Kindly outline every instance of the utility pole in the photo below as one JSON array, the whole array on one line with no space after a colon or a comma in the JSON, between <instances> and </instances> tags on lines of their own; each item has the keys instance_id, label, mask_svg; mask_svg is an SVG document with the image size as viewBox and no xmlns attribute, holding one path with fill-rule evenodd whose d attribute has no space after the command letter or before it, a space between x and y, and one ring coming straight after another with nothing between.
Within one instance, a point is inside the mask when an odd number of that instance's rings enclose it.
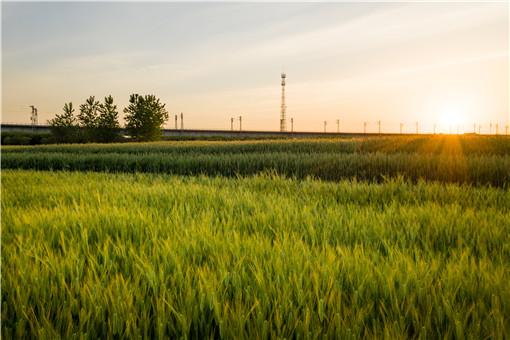
<instances>
[{"instance_id":1,"label":"utility pole","mask_svg":"<svg viewBox=\"0 0 510 340\"><path fill-rule=\"evenodd\" d=\"M418 134L418 122L416 122L416 134Z\"/></svg>"},{"instance_id":2,"label":"utility pole","mask_svg":"<svg viewBox=\"0 0 510 340\"><path fill-rule=\"evenodd\" d=\"M324 121L324 133L326 133L326 131L327 121Z\"/></svg>"},{"instance_id":3,"label":"utility pole","mask_svg":"<svg viewBox=\"0 0 510 340\"><path fill-rule=\"evenodd\" d=\"M285 133L286 129L286 112L285 91L285 84L286 76L285 72L282 72L281 75L282 80L281 83L282 88L281 105L280 126L280 131Z\"/></svg>"},{"instance_id":4,"label":"utility pole","mask_svg":"<svg viewBox=\"0 0 510 340\"><path fill-rule=\"evenodd\" d=\"M181 118L181 130L183 130L183 114L182 111L180 116Z\"/></svg>"},{"instance_id":5,"label":"utility pole","mask_svg":"<svg viewBox=\"0 0 510 340\"><path fill-rule=\"evenodd\" d=\"M341 132L340 131L339 128L340 124L340 120L338 119L336 120L337 126L337 133Z\"/></svg>"},{"instance_id":6,"label":"utility pole","mask_svg":"<svg viewBox=\"0 0 510 340\"><path fill-rule=\"evenodd\" d=\"M234 120L233 116L231 119L231 130L233 131Z\"/></svg>"},{"instance_id":7,"label":"utility pole","mask_svg":"<svg viewBox=\"0 0 510 340\"><path fill-rule=\"evenodd\" d=\"M291 132L293 132L293 121L294 123L293 118L290 119L291 123Z\"/></svg>"},{"instance_id":8,"label":"utility pole","mask_svg":"<svg viewBox=\"0 0 510 340\"><path fill-rule=\"evenodd\" d=\"M178 127L178 115L175 115L175 128L177 131Z\"/></svg>"},{"instance_id":9,"label":"utility pole","mask_svg":"<svg viewBox=\"0 0 510 340\"><path fill-rule=\"evenodd\" d=\"M239 116L240 127L240 131L242 131L242 116Z\"/></svg>"},{"instance_id":10,"label":"utility pole","mask_svg":"<svg viewBox=\"0 0 510 340\"><path fill-rule=\"evenodd\" d=\"M492 122L490 122L490 133L488 134L492 134Z\"/></svg>"},{"instance_id":11,"label":"utility pole","mask_svg":"<svg viewBox=\"0 0 510 340\"><path fill-rule=\"evenodd\" d=\"M364 122L364 134L366 134L366 130L367 122Z\"/></svg>"},{"instance_id":12,"label":"utility pole","mask_svg":"<svg viewBox=\"0 0 510 340\"><path fill-rule=\"evenodd\" d=\"M481 127L483 126L479 125L478 128L478 134L481 134Z\"/></svg>"},{"instance_id":13,"label":"utility pole","mask_svg":"<svg viewBox=\"0 0 510 340\"><path fill-rule=\"evenodd\" d=\"M400 123L400 134L402 134L402 131L403 123Z\"/></svg>"},{"instance_id":14,"label":"utility pole","mask_svg":"<svg viewBox=\"0 0 510 340\"><path fill-rule=\"evenodd\" d=\"M381 122L379 119L378 123L379 129L379 135L381 132Z\"/></svg>"},{"instance_id":15,"label":"utility pole","mask_svg":"<svg viewBox=\"0 0 510 340\"><path fill-rule=\"evenodd\" d=\"M496 130L496 135L498 135L498 125L500 124L495 124Z\"/></svg>"}]
</instances>

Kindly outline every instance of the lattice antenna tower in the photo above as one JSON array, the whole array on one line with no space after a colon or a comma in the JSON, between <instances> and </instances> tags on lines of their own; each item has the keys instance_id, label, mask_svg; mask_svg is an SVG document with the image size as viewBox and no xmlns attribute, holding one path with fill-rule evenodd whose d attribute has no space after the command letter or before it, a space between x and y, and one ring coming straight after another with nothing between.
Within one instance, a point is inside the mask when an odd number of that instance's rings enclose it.
<instances>
[{"instance_id":1,"label":"lattice antenna tower","mask_svg":"<svg viewBox=\"0 0 510 340\"><path fill-rule=\"evenodd\" d=\"M38 120L37 107L36 109L33 105L28 107L32 108L31 117L31 124L32 126L36 126L38 124Z\"/></svg>"},{"instance_id":2,"label":"lattice antenna tower","mask_svg":"<svg viewBox=\"0 0 510 340\"><path fill-rule=\"evenodd\" d=\"M286 76L285 72L282 72L281 75L282 81L281 86L282 84L282 92L281 107L280 126L280 131L285 132L286 130L286 111L285 92L285 82Z\"/></svg>"}]
</instances>

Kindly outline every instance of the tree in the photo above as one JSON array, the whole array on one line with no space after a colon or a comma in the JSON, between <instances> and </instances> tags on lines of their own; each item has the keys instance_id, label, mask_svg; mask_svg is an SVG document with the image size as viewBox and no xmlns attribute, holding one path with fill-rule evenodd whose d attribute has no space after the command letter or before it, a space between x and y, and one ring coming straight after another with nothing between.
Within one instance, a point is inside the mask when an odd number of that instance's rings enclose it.
<instances>
[{"instance_id":1,"label":"tree","mask_svg":"<svg viewBox=\"0 0 510 340\"><path fill-rule=\"evenodd\" d=\"M118 121L118 117L117 106L113 104L113 99L111 95L107 97L106 96L104 104L100 104L98 108L99 114L97 117L96 126L97 126L96 137L96 141L102 143L106 143L118 141L120 138L120 133L121 129Z\"/></svg>"},{"instance_id":2,"label":"tree","mask_svg":"<svg viewBox=\"0 0 510 340\"><path fill-rule=\"evenodd\" d=\"M63 109L64 113L60 115L57 114L55 118L47 121L47 122L50 127L53 137L57 143L68 143L77 142L79 139L77 133L77 129L75 125L76 119L74 116L74 109L71 101L70 103L65 103Z\"/></svg>"},{"instance_id":3,"label":"tree","mask_svg":"<svg viewBox=\"0 0 510 340\"><path fill-rule=\"evenodd\" d=\"M129 101L130 105L123 111L127 114L125 118L127 122L126 128L128 135L137 141L151 141L161 139L162 131L162 125L168 120L169 116L165 108L165 104L160 103L160 100L153 95L147 95L143 97L137 94L132 94Z\"/></svg>"},{"instance_id":4,"label":"tree","mask_svg":"<svg viewBox=\"0 0 510 340\"><path fill-rule=\"evenodd\" d=\"M99 101L95 101L95 96L91 96L86 100L85 104L80 105L80 112L78 115L78 121L83 133L83 136L86 142L93 142L97 140L98 114L99 105Z\"/></svg>"}]
</instances>

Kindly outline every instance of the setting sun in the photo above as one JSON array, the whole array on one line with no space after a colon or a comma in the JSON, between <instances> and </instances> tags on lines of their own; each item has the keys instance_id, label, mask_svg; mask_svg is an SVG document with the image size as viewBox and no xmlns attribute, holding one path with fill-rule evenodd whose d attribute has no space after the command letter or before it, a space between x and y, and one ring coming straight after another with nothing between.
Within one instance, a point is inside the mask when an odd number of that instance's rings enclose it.
<instances>
[{"instance_id":1,"label":"setting sun","mask_svg":"<svg viewBox=\"0 0 510 340\"><path fill-rule=\"evenodd\" d=\"M465 113L460 110L454 109L449 109L451 110L444 111L440 118L440 123L442 127L458 127L464 123L466 119Z\"/></svg>"}]
</instances>

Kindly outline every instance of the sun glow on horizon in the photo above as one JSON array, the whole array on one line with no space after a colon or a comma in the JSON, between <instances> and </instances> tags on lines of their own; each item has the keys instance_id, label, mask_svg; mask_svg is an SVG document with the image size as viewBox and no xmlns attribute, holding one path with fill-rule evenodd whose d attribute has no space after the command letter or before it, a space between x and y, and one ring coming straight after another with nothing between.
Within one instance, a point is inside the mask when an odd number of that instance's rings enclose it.
<instances>
[{"instance_id":1,"label":"sun glow on horizon","mask_svg":"<svg viewBox=\"0 0 510 340\"><path fill-rule=\"evenodd\" d=\"M449 128L457 128L463 124L464 124L466 120L466 116L464 112L458 109L448 109L450 110L446 110L441 114L439 123L442 127Z\"/></svg>"}]
</instances>

